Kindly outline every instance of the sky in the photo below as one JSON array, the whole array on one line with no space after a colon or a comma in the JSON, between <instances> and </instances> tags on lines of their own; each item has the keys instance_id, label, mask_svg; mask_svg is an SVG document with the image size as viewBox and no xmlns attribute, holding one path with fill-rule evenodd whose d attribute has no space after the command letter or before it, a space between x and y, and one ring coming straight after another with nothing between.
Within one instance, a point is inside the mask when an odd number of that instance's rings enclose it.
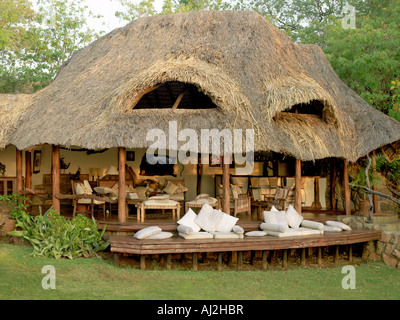
<instances>
[{"instance_id":1,"label":"sky","mask_svg":"<svg viewBox=\"0 0 400 320\"><path fill-rule=\"evenodd\" d=\"M120 21L115 15L115 11L123 11L123 8L118 0L85 0L86 5L87 5L89 10L96 14L100 14L105 18L101 19L88 19L88 23L90 27L98 31L103 30L107 33L111 31L116 28L126 25L127 21ZM156 0L155 3L156 10L160 10L162 6L162 0ZM132 2L139 2L139 0L132 0ZM102 26L103 20L107 24Z\"/></svg>"}]
</instances>

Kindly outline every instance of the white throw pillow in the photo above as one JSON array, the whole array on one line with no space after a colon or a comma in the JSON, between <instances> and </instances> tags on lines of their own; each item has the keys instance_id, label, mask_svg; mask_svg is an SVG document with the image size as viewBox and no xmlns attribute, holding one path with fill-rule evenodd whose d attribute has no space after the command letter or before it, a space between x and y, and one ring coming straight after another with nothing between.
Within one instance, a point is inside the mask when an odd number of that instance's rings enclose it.
<instances>
[{"instance_id":1,"label":"white throw pillow","mask_svg":"<svg viewBox=\"0 0 400 320\"><path fill-rule=\"evenodd\" d=\"M342 229L337 227L327 226L329 225L324 225L324 227L323 231L326 232L342 232Z\"/></svg>"},{"instance_id":2,"label":"white throw pillow","mask_svg":"<svg viewBox=\"0 0 400 320\"><path fill-rule=\"evenodd\" d=\"M156 226L151 226L153 227L148 227L140 230L134 234L134 238L141 240L141 239L145 239L161 232L162 232L162 229Z\"/></svg>"},{"instance_id":3,"label":"white throw pillow","mask_svg":"<svg viewBox=\"0 0 400 320\"><path fill-rule=\"evenodd\" d=\"M264 211L264 222L268 224L272 224L281 225L285 228L287 229L288 227L287 219L285 211Z\"/></svg>"},{"instance_id":4,"label":"white throw pillow","mask_svg":"<svg viewBox=\"0 0 400 320\"><path fill-rule=\"evenodd\" d=\"M162 232L158 233L147 238L145 239L158 240L167 239L172 237L173 235L173 233L169 232Z\"/></svg>"},{"instance_id":5,"label":"white throw pillow","mask_svg":"<svg viewBox=\"0 0 400 320\"><path fill-rule=\"evenodd\" d=\"M201 230L200 226L195 222L195 221L197 217L196 213L190 208L189 209L187 212L177 223L184 226L189 227L191 228L193 232L197 232Z\"/></svg>"},{"instance_id":6,"label":"white throw pillow","mask_svg":"<svg viewBox=\"0 0 400 320\"><path fill-rule=\"evenodd\" d=\"M323 224L319 222L306 220L302 220L301 225L303 227L309 228L311 229L322 230L324 229L324 225Z\"/></svg>"},{"instance_id":7,"label":"white throw pillow","mask_svg":"<svg viewBox=\"0 0 400 320\"><path fill-rule=\"evenodd\" d=\"M352 230L349 226L341 222L335 221L326 221L326 225L333 227L335 227L339 228L343 230L349 231Z\"/></svg>"},{"instance_id":8,"label":"white throw pillow","mask_svg":"<svg viewBox=\"0 0 400 320\"><path fill-rule=\"evenodd\" d=\"M268 233L264 231L249 231L251 232L247 232L245 235L245 236L256 237L260 236L264 236L268 235Z\"/></svg>"},{"instance_id":9,"label":"white throw pillow","mask_svg":"<svg viewBox=\"0 0 400 320\"><path fill-rule=\"evenodd\" d=\"M204 230L208 232L215 232L221 221L224 215L223 211L218 210L214 210L210 205L206 204L204 204L201 209L194 222Z\"/></svg>"},{"instance_id":10,"label":"white throw pillow","mask_svg":"<svg viewBox=\"0 0 400 320\"><path fill-rule=\"evenodd\" d=\"M279 210L274 206L272 206L270 210L271 211L279 212Z\"/></svg>"},{"instance_id":11,"label":"white throw pillow","mask_svg":"<svg viewBox=\"0 0 400 320\"><path fill-rule=\"evenodd\" d=\"M287 210L286 211L286 217L289 227L294 228L299 228L300 225L303 219L303 218L295 209L292 205L289 205Z\"/></svg>"},{"instance_id":12,"label":"white throw pillow","mask_svg":"<svg viewBox=\"0 0 400 320\"><path fill-rule=\"evenodd\" d=\"M235 225L232 229L232 231L238 234L244 234L244 229L240 226Z\"/></svg>"},{"instance_id":13,"label":"white throw pillow","mask_svg":"<svg viewBox=\"0 0 400 320\"><path fill-rule=\"evenodd\" d=\"M263 223L260 225L260 229L269 233L269 231L278 232L285 233L288 229L287 224L286 227L282 225L277 224Z\"/></svg>"},{"instance_id":14,"label":"white throw pillow","mask_svg":"<svg viewBox=\"0 0 400 320\"><path fill-rule=\"evenodd\" d=\"M223 217L220 223L217 227L216 231L219 232L231 232L236 223L236 222L240 219L235 217L224 213L220 210L219 211L223 213Z\"/></svg>"},{"instance_id":15,"label":"white throw pillow","mask_svg":"<svg viewBox=\"0 0 400 320\"><path fill-rule=\"evenodd\" d=\"M185 234L192 234L194 232L192 228L184 225L180 225L177 227L177 231L180 233Z\"/></svg>"},{"instance_id":16,"label":"white throw pillow","mask_svg":"<svg viewBox=\"0 0 400 320\"><path fill-rule=\"evenodd\" d=\"M177 185L169 181L168 182L166 186L163 190L165 192L169 194L170 195L172 195L177 191L178 187Z\"/></svg>"}]
</instances>

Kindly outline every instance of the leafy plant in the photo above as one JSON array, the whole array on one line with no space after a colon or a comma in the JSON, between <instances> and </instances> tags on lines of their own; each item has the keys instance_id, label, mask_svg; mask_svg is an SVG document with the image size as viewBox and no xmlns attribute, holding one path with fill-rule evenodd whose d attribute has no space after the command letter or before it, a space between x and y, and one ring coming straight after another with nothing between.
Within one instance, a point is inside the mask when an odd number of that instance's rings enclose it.
<instances>
[{"instance_id":1,"label":"leafy plant","mask_svg":"<svg viewBox=\"0 0 400 320\"><path fill-rule=\"evenodd\" d=\"M9 203L16 202L15 206L10 213L10 216L16 220L16 230L8 233L9 235L18 237L29 242L33 247L33 256L52 257L57 259L64 258L74 259L81 256L88 257L100 251L105 250L108 246L110 242L102 240L106 227L100 233L97 227L97 224L94 218L90 219L82 215L78 215L71 220L68 220L61 216L59 212L51 208L44 214L40 214L34 217L29 214L26 210L27 204L23 204L21 200L26 198L17 195L13 195L0 199Z\"/></svg>"}]
</instances>

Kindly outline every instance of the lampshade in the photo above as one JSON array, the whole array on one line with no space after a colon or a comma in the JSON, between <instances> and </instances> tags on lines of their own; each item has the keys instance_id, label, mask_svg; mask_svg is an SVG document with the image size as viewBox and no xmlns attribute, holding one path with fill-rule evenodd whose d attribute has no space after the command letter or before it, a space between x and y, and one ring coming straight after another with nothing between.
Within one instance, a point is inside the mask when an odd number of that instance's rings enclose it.
<instances>
[{"instance_id":1,"label":"lampshade","mask_svg":"<svg viewBox=\"0 0 400 320\"><path fill-rule=\"evenodd\" d=\"M119 175L119 173L116 167L115 166L111 166L107 169L106 174L107 175Z\"/></svg>"}]
</instances>

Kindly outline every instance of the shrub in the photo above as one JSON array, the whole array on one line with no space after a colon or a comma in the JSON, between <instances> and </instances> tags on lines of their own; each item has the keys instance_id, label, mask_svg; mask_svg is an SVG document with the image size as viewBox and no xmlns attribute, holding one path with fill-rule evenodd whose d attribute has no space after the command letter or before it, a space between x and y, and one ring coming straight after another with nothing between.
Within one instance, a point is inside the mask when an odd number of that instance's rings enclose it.
<instances>
[{"instance_id":1,"label":"shrub","mask_svg":"<svg viewBox=\"0 0 400 320\"><path fill-rule=\"evenodd\" d=\"M67 258L71 259L82 256L87 257L95 254L100 251L105 250L108 246L110 242L102 240L106 227L100 233L97 227L97 224L94 218L90 219L82 215L78 215L71 220L68 220L61 216L59 212L51 208L44 214L40 214L34 217L29 214L26 210L26 205L21 204L26 198L18 196L13 196L10 201L20 200L9 215L16 220L16 230L8 233L9 235L18 237L27 241L33 246L33 256L53 257L57 259L62 258Z\"/></svg>"}]
</instances>

